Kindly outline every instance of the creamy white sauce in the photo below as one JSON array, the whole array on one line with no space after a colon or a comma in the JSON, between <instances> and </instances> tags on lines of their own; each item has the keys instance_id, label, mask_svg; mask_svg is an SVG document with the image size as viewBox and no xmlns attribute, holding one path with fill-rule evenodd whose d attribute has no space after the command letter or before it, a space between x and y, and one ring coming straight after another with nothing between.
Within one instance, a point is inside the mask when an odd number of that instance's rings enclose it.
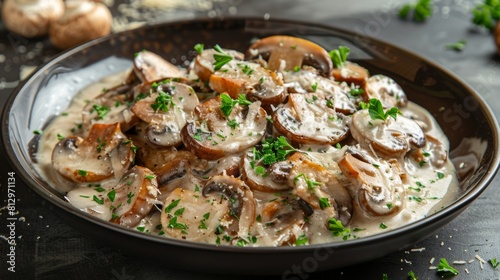
<instances>
[{"instance_id":1,"label":"creamy white sauce","mask_svg":"<svg viewBox=\"0 0 500 280\"><path fill-rule=\"evenodd\" d=\"M402 160L402 166L407 175L407 179L404 184L404 190L406 194L403 200L403 210L394 215L386 216L369 216L359 211L355 211L348 227L351 235L343 234L334 237L325 225L328 219L324 211L315 211L309 218L307 227L303 222L286 224L287 227L279 228L268 226L264 223L256 222L250 233L257 238L255 242L247 242L253 246L277 246L292 235L299 236L307 233L309 243L323 243L368 236L389 231L431 215L453 202L458 192L458 182L452 162L448 160L442 167L435 168L430 165L419 166L420 163L408 158ZM91 197L100 193L93 188L89 188L87 184L75 184L61 177L52 167L51 158L53 148L59 140L58 135L67 136L75 134L74 130L82 121L81 112L87 101L94 98L101 93L103 88L109 88L122 82L127 76L129 71L108 77L88 87L75 97L64 115L60 115L51 122L43 132L39 145L37 156L39 171L50 185L61 193L66 194L69 202L79 209L104 220L110 220L111 214L108 204L98 205L93 202ZM336 175L342 183L346 181L336 162L343 156L343 151L331 146L309 146L303 145L302 150L314 160ZM402 110L404 114L416 116L426 123L425 132L434 136L448 147L448 141L436 122L424 108L410 102L408 106ZM137 228L148 233L167 236L161 226L160 211L153 209L152 213L141 221ZM264 204L277 199L275 194L255 191L254 196L257 202L257 214L261 214ZM102 187L107 190L111 189L116 182L111 180L101 183ZM212 236L203 242L214 243L217 236ZM159 200L159 204L168 203ZM279 211L287 211L283 208ZM293 219L293 215L288 218Z\"/></svg>"}]
</instances>

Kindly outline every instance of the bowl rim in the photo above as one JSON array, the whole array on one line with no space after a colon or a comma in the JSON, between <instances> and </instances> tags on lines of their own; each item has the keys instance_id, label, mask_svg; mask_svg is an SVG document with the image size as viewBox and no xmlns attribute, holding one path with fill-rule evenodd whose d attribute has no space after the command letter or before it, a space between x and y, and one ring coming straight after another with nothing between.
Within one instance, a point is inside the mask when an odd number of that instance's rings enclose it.
<instances>
[{"instance_id":1,"label":"bowl rim","mask_svg":"<svg viewBox=\"0 0 500 280\"><path fill-rule=\"evenodd\" d=\"M383 40L334 26L310 21L285 19L274 17L268 20L256 17L228 16L223 19L201 18L163 22L149 25L104 36L59 53L43 64L39 66L11 92L4 105L1 117L1 131L2 147L10 164L28 187L43 198L59 208L79 218L117 233L165 245L194 248L204 250L235 253L262 253L307 252L327 247L346 249L379 242L391 239L415 228L445 220L448 215L468 207L488 186L494 178L499 168L500 161L499 140L499 125L493 112L481 95L456 74L431 59ZM215 21L223 22L252 21L289 24L307 26L341 34L349 38L359 37L368 42L390 47L399 53L403 53L412 60L417 60L427 65L431 65L450 78L466 90L478 103L492 129L492 142L494 154L491 159L491 164L481 179L477 181L473 187L468 190L455 201L441 210L426 217L386 232L372 235L357 239L352 239L340 242L333 242L303 246L269 247L242 247L227 245L216 245L150 235L104 221L81 211L58 197L54 193L39 185L23 167L17 159L9 134L9 117L13 104L20 92L47 69L65 59L90 47L128 34L161 28L167 28L187 24L209 23Z\"/></svg>"}]
</instances>

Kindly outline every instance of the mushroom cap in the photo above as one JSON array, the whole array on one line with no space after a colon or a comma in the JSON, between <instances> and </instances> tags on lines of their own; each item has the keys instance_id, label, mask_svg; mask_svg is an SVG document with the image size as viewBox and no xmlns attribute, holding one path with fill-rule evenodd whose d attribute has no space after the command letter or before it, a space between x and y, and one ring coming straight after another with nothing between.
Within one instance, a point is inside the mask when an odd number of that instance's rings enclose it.
<instances>
[{"instance_id":1,"label":"mushroom cap","mask_svg":"<svg viewBox=\"0 0 500 280\"><path fill-rule=\"evenodd\" d=\"M401 87L393 79L388 77L384 75L378 74L379 75L374 75L367 79L363 86L364 92L364 97L366 101L370 100L371 98L375 98L381 101L384 108L399 107L405 107L408 102L407 96Z\"/></svg>"},{"instance_id":2,"label":"mushroom cap","mask_svg":"<svg viewBox=\"0 0 500 280\"><path fill-rule=\"evenodd\" d=\"M103 3L90 1L68 1L66 4L66 10L62 17L52 23L49 30L50 40L55 47L61 49L67 49L99 37L109 34L111 30L112 15L108 8Z\"/></svg>"},{"instance_id":3,"label":"mushroom cap","mask_svg":"<svg viewBox=\"0 0 500 280\"><path fill-rule=\"evenodd\" d=\"M259 39L250 46L245 53L245 59L250 60L258 58L261 56L268 61L268 69L275 71L283 70L288 71L293 70L296 66L300 67L304 65L309 65L317 69L323 76L328 76L333 68L333 64L327 51L322 47L311 41L297 37L281 35L276 35ZM282 67L283 63L282 60L286 64Z\"/></svg>"},{"instance_id":4,"label":"mushroom cap","mask_svg":"<svg viewBox=\"0 0 500 280\"><path fill-rule=\"evenodd\" d=\"M345 82L350 85L350 84L354 84L360 86L369 78L369 73L367 69L355 63L348 61L347 60L342 68L335 68L332 70L331 75L335 80L341 82Z\"/></svg>"},{"instance_id":5,"label":"mushroom cap","mask_svg":"<svg viewBox=\"0 0 500 280\"><path fill-rule=\"evenodd\" d=\"M160 56L152 52L145 50L138 52L134 58L134 72L140 80L144 83L151 83L162 79L180 77L184 76L184 73L176 66L167 61Z\"/></svg>"},{"instance_id":6,"label":"mushroom cap","mask_svg":"<svg viewBox=\"0 0 500 280\"><path fill-rule=\"evenodd\" d=\"M53 0L49 1L45 0L4 0L2 7L2 18L6 28L13 32L25 37L29 38L46 35L49 30L49 26L63 15L64 11L64 2L61 0Z\"/></svg>"},{"instance_id":7,"label":"mushroom cap","mask_svg":"<svg viewBox=\"0 0 500 280\"><path fill-rule=\"evenodd\" d=\"M200 79L205 83L209 81L211 75L215 72L213 64L215 63L214 54L219 53L214 49L205 49L202 53L197 55L194 60L193 70ZM244 59L244 55L238 51L232 50L224 49L222 50L239 62Z\"/></svg>"},{"instance_id":8,"label":"mushroom cap","mask_svg":"<svg viewBox=\"0 0 500 280\"><path fill-rule=\"evenodd\" d=\"M273 192L287 190L291 188L288 184L287 179L289 174L283 174L286 176L286 180L278 181L273 178L279 172L286 172L279 168L280 164L287 165L286 161L282 162L278 162L274 164L274 170L269 168L265 174L256 174L255 167L260 166L258 163L252 162L253 156L250 149L245 152L241 158L241 164L242 178L249 187L253 190L261 191L266 192ZM253 169L252 164L254 167Z\"/></svg>"}]
</instances>

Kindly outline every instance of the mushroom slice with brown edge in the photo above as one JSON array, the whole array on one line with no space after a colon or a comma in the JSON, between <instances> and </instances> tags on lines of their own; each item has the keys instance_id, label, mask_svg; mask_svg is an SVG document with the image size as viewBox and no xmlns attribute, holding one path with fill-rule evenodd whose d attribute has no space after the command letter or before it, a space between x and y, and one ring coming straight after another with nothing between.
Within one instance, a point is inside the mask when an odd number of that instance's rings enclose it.
<instances>
[{"instance_id":1,"label":"mushroom slice with brown edge","mask_svg":"<svg viewBox=\"0 0 500 280\"><path fill-rule=\"evenodd\" d=\"M322 210L328 212L329 216L339 220L345 225L349 222L352 216L353 207L351 197L346 188L340 182L334 174L318 163L311 161L306 154L300 153L295 153L288 159L293 165L290 171L289 181L289 185L293 186L293 193L302 199L316 211Z\"/></svg>"},{"instance_id":2,"label":"mushroom slice with brown edge","mask_svg":"<svg viewBox=\"0 0 500 280\"><path fill-rule=\"evenodd\" d=\"M355 85L362 86L369 77L369 73L367 69L355 63L348 61L346 61L342 67L338 68L334 68L331 73L332 77L339 82L345 82L349 85L353 84Z\"/></svg>"},{"instance_id":3,"label":"mushroom slice with brown edge","mask_svg":"<svg viewBox=\"0 0 500 280\"><path fill-rule=\"evenodd\" d=\"M128 101L129 97L128 94L131 88L130 85L119 85L113 88L103 90L103 93L93 99L85 105L82 111L83 129L86 133L91 127L93 123L120 123L120 128L125 132L135 125L140 120L131 112Z\"/></svg>"},{"instance_id":4,"label":"mushroom slice with brown edge","mask_svg":"<svg viewBox=\"0 0 500 280\"><path fill-rule=\"evenodd\" d=\"M426 145L421 148L413 150L409 153L410 157L420 166L425 164L429 164L437 168L442 168L448 160L448 151L447 146L438 139L426 133Z\"/></svg>"},{"instance_id":5,"label":"mushroom slice with brown edge","mask_svg":"<svg viewBox=\"0 0 500 280\"><path fill-rule=\"evenodd\" d=\"M313 93L322 96L331 101L330 106L334 108L336 112L342 113L346 115L354 113L356 110L356 106L351 98L347 95L347 91L335 81L318 75L312 71L303 68L301 71L290 71L285 73L284 76L285 87L289 93Z\"/></svg>"},{"instance_id":6,"label":"mushroom slice with brown edge","mask_svg":"<svg viewBox=\"0 0 500 280\"><path fill-rule=\"evenodd\" d=\"M138 132L144 134L146 139L151 143L155 145L164 147L177 146L182 142L180 134L182 129L188 120L192 119L193 110L198 103L198 99L194 91L190 86L180 83L169 81L159 85L156 89L157 92L152 93L150 96L140 100L131 108L132 112L148 125L142 126L137 126Z\"/></svg>"},{"instance_id":7,"label":"mushroom slice with brown edge","mask_svg":"<svg viewBox=\"0 0 500 280\"><path fill-rule=\"evenodd\" d=\"M401 87L392 79L384 75L374 75L368 78L363 86L364 92L364 97L366 101L373 98L380 100L384 108L399 107L403 107L407 105L408 101L407 97L405 93Z\"/></svg>"},{"instance_id":8,"label":"mushroom slice with brown edge","mask_svg":"<svg viewBox=\"0 0 500 280\"><path fill-rule=\"evenodd\" d=\"M267 114L260 106L260 101L252 102L249 106L236 104L227 118L222 113L220 109L222 103L221 99L218 97L200 104L196 111L199 120L195 122L189 122L182 130L182 141L187 148L199 158L210 160L215 160L225 156L240 153L260 142L264 135L267 125Z\"/></svg>"},{"instance_id":9,"label":"mushroom slice with brown edge","mask_svg":"<svg viewBox=\"0 0 500 280\"><path fill-rule=\"evenodd\" d=\"M221 226L231 235L236 235L244 239L248 238L248 236L254 223L256 216L256 203L252 192L242 180L231 176L218 175L211 178L209 180L202 189L202 193L205 198L212 193L218 193L224 196L229 201L229 210L221 221Z\"/></svg>"},{"instance_id":10,"label":"mushroom slice with brown edge","mask_svg":"<svg viewBox=\"0 0 500 280\"><path fill-rule=\"evenodd\" d=\"M385 120L373 120L370 115L368 109L360 110L353 114L350 127L351 135L359 142L362 147L369 149L373 149L373 151L389 157L402 157L412 148L419 148L425 146L425 137L424 133L418 124L413 120L400 115L395 119L390 117Z\"/></svg>"},{"instance_id":11,"label":"mushroom slice with brown edge","mask_svg":"<svg viewBox=\"0 0 500 280\"><path fill-rule=\"evenodd\" d=\"M314 67L324 76L329 76L333 67L332 62L328 53L325 49L309 40L291 36L276 35L257 40L246 50L245 57L246 60L252 60L261 57L268 62L268 69L275 71L288 71L293 70L297 67L301 67L307 65Z\"/></svg>"},{"instance_id":12,"label":"mushroom slice with brown edge","mask_svg":"<svg viewBox=\"0 0 500 280\"><path fill-rule=\"evenodd\" d=\"M172 77L181 77L185 76L184 72L182 71L176 66L170 63L160 56L152 52L145 50L136 53L134 60L134 71L141 81L145 83L151 83L158 80L167 78Z\"/></svg>"},{"instance_id":13,"label":"mushroom slice with brown edge","mask_svg":"<svg viewBox=\"0 0 500 280\"><path fill-rule=\"evenodd\" d=\"M126 172L132 163L135 155L131 143L121 131L119 123L112 124L94 124L85 139L73 136L67 137L58 142L55 147L52 154L52 165L63 177L74 182L95 182L104 180L112 177L119 178Z\"/></svg>"},{"instance_id":14,"label":"mushroom slice with brown edge","mask_svg":"<svg viewBox=\"0 0 500 280\"><path fill-rule=\"evenodd\" d=\"M241 163L242 179L251 189L266 192L273 192L287 190L292 188L288 184L288 176L292 166L291 162L285 161L276 162L267 168L254 159L254 152L250 149L245 152L241 158Z\"/></svg>"},{"instance_id":15,"label":"mushroom slice with brown edge","mask_svg":"<svg viewBox=\"0 0 500 280\"><path fill-rule=\"evenodd\" d=\"M212 195L202 196L200 193L185 189L177 188L165 199L163 208L161 214L161 223L166 235L179 239L209 243L216 243L217 237L217 230L221 221L229 210L229 201L225 199L221 199L219 195Z\"/></svg>"},{"instance_id":16,"label":"mushroom slice with brown edge","mask_svg":"<svg viewBox=\"0 0 500 280\"><path fill-rule=\"evenodd\" d=\"M113 209L114 222L127 227L134 227L149 213L156 202L157 202L158 188L156 177L152 171L144 167L138 166L134 166L123 176L115 187L107 193L107 199L109 199L111 203L110 209Z\"/></svg>"},{"instance_id":17,"label":"mushroom slice with brown edge","mask_svg":"<svg viewBox=\"0 0 500 280\"><path fill-rule=\"evenodd\" d=\"M208 83L211 75L215 72L214 67L215 60L214 55L217 55L219 52L214 49L205 49L195 57L194 62L193 69L196 74L203 82ZM233 50L222 49L228 56L235 60L240 61L244 60L244 54Z\"/></svg>"},{"instance_id":18,"label":"mushroom slice with brown edge","mask_svg":"<svg viewBox=\"0 0 500 280\"><path fill-rule=\"evenodd\" d=\"M398 172L399 168L394 168L386 161L379 159L377 160L365 158L358 153L351 153L347 152L343 158L338 163L343 174L348 178L351 183L347 187L357 206L355 209L359 209L369 216L384 216L393 214L398 212L403 208L404 194L405 196L404 186Z\"/></svg>"},{"instance_id":19,"label":"mushroom slice with brown edge","mask_svg":"<svg viewBox=\"0 0 500 280\"><path fill-rule=\"evenodd\" d=\"M274 126L276 130L283 134L294 142L308 144L335 144L347 137L349 130L343 115L335 113L335 110L328 106L329 101L319 95L311 94L290 94L288 103L275 110L272 117Z\"/></svg>"},{"instance_id":20,"label":"mushroom slice with brown edge","mask_svg":"<svg viewBox=\"0 0 500 280\"><path fill-rule=\"evenodd\" d=\"M266 69L259 64L245 61L231 61L226 64L222 70L216 72L210 76L209 85L215 92L226 93L234 99L238 98L239 94L245 94L250 101L261 101L263 107L268 112L272 112L272 106L276 106L283 102L286 96L286 92L281 79L275 72Z\"/></svg>"}]
</instances>

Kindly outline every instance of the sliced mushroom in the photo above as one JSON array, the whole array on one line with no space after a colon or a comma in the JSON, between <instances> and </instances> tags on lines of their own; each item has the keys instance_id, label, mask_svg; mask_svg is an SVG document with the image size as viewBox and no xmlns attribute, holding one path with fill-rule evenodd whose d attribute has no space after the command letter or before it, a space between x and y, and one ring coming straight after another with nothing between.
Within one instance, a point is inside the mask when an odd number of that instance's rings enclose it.
<instances>
[{"instance_id":1,"label":"sliced mushroom","mask_svg":"<svg viewBox=\"0 0 500 280\"><path fill-rule=\"evenodd\" d=\"M422 148L425 144L425 136L421 128L415 121L400 115L398 115L396 120L390 117L384 121L380 120L373 120L370 115L368 109L360 110L353 114L350 128L352 136L359 142L362 147L373 150L381 155L392 157L402 157L412 148Z\"/></svg>"},{"instance_id":2,"label":"sliced mushroom","mask_svg":"<svg viewBox=\"0 0 500 280\"><path fill-rule=\"evenodd\" d=\"M217 195L208 195L205 197L194 191L180 188L173 191L164 202L161 217L161 223L163 229L167 235L175 238L198 242L215 243L217 236L217 230L221 221L228 212L230 203L227 199L222 199Z\"/></svg>"},{"instance_id":3,"label":"sliced mushroom","mask_svg":"<svg viewBox=\"0 0 500 280\"><path fill-rule=\"evenodd\" d=\"M120 123L120 128L125 132L134 126L139 120L131 111L130 109L128 100L129 98L128 94L131 88L130 85L120 85L108 90L104 90L102 94L93 99L83 107L82 115L83 123L82 121L83 130L88 131L94 123Z\"/></svg>"},{"instance_id":4,"label":"sliced mushroom","mask_svg":"<svg viewBox=\"0 0 500 280\"><path fill-rule=\"evenodd\" d=\"M286 92L283 86L283 82L279 76L274 72L264 68L259 64L243 61L232 61L224 66L224 71L217 71L210 76L209 85L215 92L226 93L235 99L241 94L245 94L250 101L261 101L262 106L269 112L271 111L271 105L276 106L284 101Z\"/></svg>"},{"instance_id":5,"label":"sliced mushroom","mask_svg":"<svg viewBox=\"0 0 500 280\"><path fill-rule=\"evenodd\" d=\"M295 67L301 67L304 65L308 65L318 69L322 75L327 76L329 75L333 67L331 59L328 53L325 49L313 42L305 39L289 36L277 35L264 38L258 40L249 47L245 54L246 61L261 57L268 61L268 69L275 71L287 71L294 70Z\"/></svg>"},{"instance_id":6,"label":"sliced mushroom","mask_svg":"<svg viewBox=\"0 0 500 280\"><path fill-rule=\"evenodd\" d=\"M225 156L240 153L260 142L264 135L267 125L267 114L260 106L260 102L254 102L247 106L235 105L227 119L222 114L220 109L221 103L220 98L215 98L201 104L196 111L198 117L198 121L188 123L182 130L182 141L187 148L199 158L210 160L215 160ZM236 125L229 125L229 120L232 120Z\"/></svg>"},{"instance_id":7,"label":"sliced mushroom","mask_svg":"<svg viewBox=\"0 0 500 280\"><path fill-rule=\"evenodd\" d=\"M87 186L83 186L72 189L68 192L65 197L71 204L73 206L82 211L98 218L105 221L110 221L112 218L112 210L110 209L111 203L109 199L105 199L106 193L101 192L93 188Z\"/></svg>"},{"instance_id":8,"label":"sliced mushroom","mask_svg":"<svg viewBox=\"0 0 500 280\"><path fill-rule=\"evenodd\" d=\"M187 121L192 119L193 110L198 103L197 97L193 89L185 84L169 81L158 86L156 92L145 98L138 101L132 108L132 112L148 125L137 125L136 132L144 135L149 142L155 145L164 147L177 146L181 144L181 130L185 125Z\"/></svg>"},{"instance_id":9,"label":"sliced mushroom","mask_svg":"<svg viewBox=\"0 0 500 280\"><path fill-rule=\"evenodd\" d=\"M335 110L328 106L329 101L318 95L310 94L290 94L288 103L275 110L273 114L273 121L275 129L295 142L307 144L336 144L348 136L348 127L342 114L336 114Z\"/></svg>"},{"instance_id":10,"label":"sliced mushroom","mask_svg":"<svg viewBox=\"0 0 500 280\"><path fill-rule=\"evenodd\" d=\"M146 168L139 166L134 166L124 175L113 189L107 193L107 199L111 201L110 209L112 209L116 218L114 222L126 227L134 227L149 213L157 201L156 199L159 192L156 177L152 171Z\"/></svg>"},{"instance_id":11,"label":"sliced mushroom","mask_svg":"<svg viewBox=\"0 0 500 280\"><path fill-rule=\"evenodd\" d=\"M363 86L364 92L364 97L366 101L372 98L380 100L384 108L399 107L403 107L407 105L408 101L407 97L405 93L399 85L392 79L384 75L374 75L368 78Z\"/></svg>"},{"instance_id":12,"label":"sliced mushroom","mask_svg":"<svg viewBox=\"0 0 500 280\"><path fill-rule=\"evenodd\" d=\"M213 49L205 49L202 53L197 55L194 60L194 64L193 69L196 74L203 82L208 83L211 75L215 72L214 67L215 60L213 55L219 53ZM232 50L228 50L224 49L223 51L225 52L234 59L238 61L242 61L244 59L244 55L242 53Z\"/></svg>"},{"instance_id":13,"label":"sliced mushroom","mask_svg":"<svg viewBox=\"0 0 500 280\"><path fill-rule=\"evenodd\" d=\"M152 52L145 50L142 51L138 52L134 58L134 71L135 73L143 83L151 83L155 81L167 78L182 77L186 74L177 67L164 59L160 56Z\"/></svg>"},{"instance_id":14,"label":"sliced mushroom","mask_svg":"<svg viewBox=\"0 0 500 280\"><path fill-rule=\"evenodd\" d=\"M94 124L85 139L73 136L67 137L57 143L52 155L52 165L62 176L69 180L76 182L96 182L112 177L119 178L128 170L134 159L134 153L132 148L132 144L121 131L118 123L112 124Z\"/></svg>"},{"instance_id":15,"label":"sliced mushroom","mask_svg":"<svg viewBox=\"0 0 500 280\"><path fill-rule=\"evenodd\" d=\"M213 176L206 184L203 188L202 192L204 197L206 197L212 193L219 193L225 197L229 202L229 211L222 221L224 221L223 225L232 236L236 234L240 237L247 238L249 234L256 217L256 203L252 192L244 182L237 178L229 176Z\"/></svg>"},{"instance_id":16,"label":"sliced mushroom","mask_svg":"<svg viewBox=\"0 0 500 280\"><path fill-rule=\"evenodd\" d=\"M369 77L369 73L367 69L355 63L346 60L343 67L339 68L334 68L331 73L332 77L339 82L345 82L349 85L353 84L360 86L364 84Z\"/></svg>"},{"instance_id":17,"label":"sliced mushroom","mask_svg":"<svg viewBox=\"0 0 500 280\"><path fill-rule=\"evenodd\" d=\"M429 164L437 168L442 168L448 160L448 151L447 146L438 139L426 133L426 144L424 147L411 151L410 156L414 161L420 165Z\"/></svg>"},{"instance_id":18,"label":"sliced mushroom","mask_svg":"<svg viewBox=\"0 0 500 280\"><path fill-rule=\"evenodd\" d=\"M305 69L300 71L290 71L285 73L284 76L285 87L289 93L312 93L320 96L324 96L326 99L331 100L332 106L336 111L347 115L356 112L356 106L351 98L346 93L346 92L337 82L319 75L311 71Z\"/></svg>"},{"instance_id":19,"label":"sliced mushroom","mask_svg":"<svg viewBox=\"0 0 500 280\"><path fill-rule=\"evenodd\" d=\"M329 213L329 216L340 220L344 225L348 224L352 216L353 207L352 202L352 198L344 186L340 182L334 174L319 164L310 160L305 154L299 153L295 153L289 159L293 165L290 172L289 181L289 185L293 186L293 193L302 199L316 211L323 210Z\"/></svg>"},{"instance_id":20,"label":"sliced mushroom","mask_svg":"<svg viewBox=\"0 0 500 280\"><path fill-rule=\"evenodd\" d=\"M357 154L346 153L344 157L338 163L340 168L345 176L349 179L352 184L347 187L355 202L360 207L354 208L362 210L365 215L374 216L384 216L394 214L398 212L403 208L404 196L404 186L398 172L399 168L394 168L387 162L381 159L377 160L370 158L362 157Z\"/></svg>"},{"instance_id":21,"label":"sliced mushroom","mask_svg":"<svg viewBox=\"0 0 500 280\"><path fill-rule=\"evenodd\" d=\"M288 177L291 167L292 167L290 163L285 161L275 163L268 168L266 168L258 162L254 161L254 155L252 154L252 150L247 150L241 158L242 172L242 179L251 189L266 192L273 192L287 190L292 188L288 184ZM267 171L262 174L258 174L256 170L259 166Z\"/></svg>"}]
</instances>

